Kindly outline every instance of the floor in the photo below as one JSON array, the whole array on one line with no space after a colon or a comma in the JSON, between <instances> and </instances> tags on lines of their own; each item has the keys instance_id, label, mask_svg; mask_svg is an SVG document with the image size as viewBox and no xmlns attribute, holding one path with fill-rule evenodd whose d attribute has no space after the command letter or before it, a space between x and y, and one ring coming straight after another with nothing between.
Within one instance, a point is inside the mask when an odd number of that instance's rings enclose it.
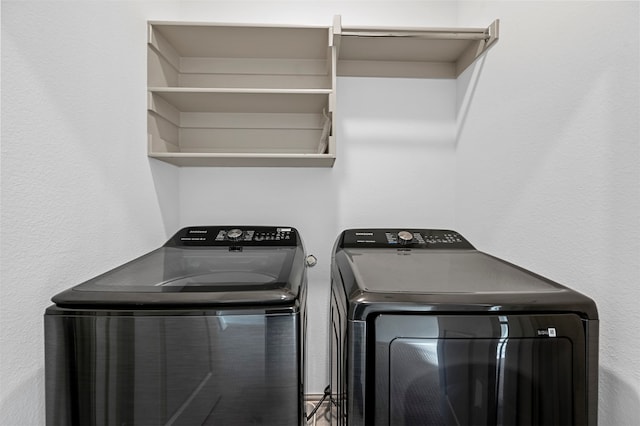
<instances>
[{"instance_id":1,"label":"floor","mask_svg":"<svg viewBox=\"0 0 640 426\"><path fill-rule=\"evenodd\" d=\"M325 399L307 423L308 426L330 426L330 417L329 402ZM321 395L311 396L307 398L306 407L307 416L311 414L320 401Z\"/></svg>"}]
</instances>

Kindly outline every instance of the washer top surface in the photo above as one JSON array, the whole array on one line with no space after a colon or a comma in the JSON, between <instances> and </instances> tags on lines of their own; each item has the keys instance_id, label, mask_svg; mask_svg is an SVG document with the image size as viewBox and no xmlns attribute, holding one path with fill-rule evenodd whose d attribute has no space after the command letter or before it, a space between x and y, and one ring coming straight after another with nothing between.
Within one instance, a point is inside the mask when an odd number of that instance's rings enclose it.
<instances>
[{"instance_id":1,"label":"washer top surface","mask_svg":"<svg viewBox=\"0 0 640 426\"><path fill-rule=\"evenodd\" d=\"M58 306L99 305L188 305L271 304L291 303L296 297L303 278L303 251L300 239L295 229L288 227L252 227L248 229L239 227L192 227L182 229L162 247L57 295L52 299Z\"/></svg>"}]
</instances>

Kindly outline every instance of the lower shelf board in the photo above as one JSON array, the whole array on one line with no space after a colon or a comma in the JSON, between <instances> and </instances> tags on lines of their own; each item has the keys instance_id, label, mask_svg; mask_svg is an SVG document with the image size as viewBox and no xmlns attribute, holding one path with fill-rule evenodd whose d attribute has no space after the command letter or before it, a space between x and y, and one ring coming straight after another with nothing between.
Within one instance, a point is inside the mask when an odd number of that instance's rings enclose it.
<instances>
[{"instance_id":1,"label":"lower shelf board","mask_svg":"<svg viewBox=\"0 0 640 426\"><path fill-rule=\"evenodd\" d=\"M157 159L177 166L186 167L209 167L213 166L218 167L332 167L335 161L335 155L329 154L297 154L235 153L175 153L149 153L149 157Z\"/></svg>"}]
</instances>

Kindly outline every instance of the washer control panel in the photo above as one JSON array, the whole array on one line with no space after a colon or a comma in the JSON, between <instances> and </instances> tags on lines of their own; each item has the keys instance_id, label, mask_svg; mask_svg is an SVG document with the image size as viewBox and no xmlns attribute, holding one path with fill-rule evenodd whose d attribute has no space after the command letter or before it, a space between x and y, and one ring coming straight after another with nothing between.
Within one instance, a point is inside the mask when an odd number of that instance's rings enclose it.
<instances>
[{"instance_id":1,"label":"washer control panel","mask_svg":"<svg viewBox=\"0 0 640 426\"><path fill-rule=\"evenodd\" d=\"M405 248L430 249L475 249L464 237L455 231L449 230L421 229L350 229L343 232L341 243L341 247L348 248L396 248L400 249Z\"/></svg>"},{"instance_id":2,"label":"washer control panel","mask_svg":"<svg viewBox=\"0 0 640 426\"><path fill-rule=\"evenodd\" d=\"M226 227L218 226L198 226L184 228L179 231L172 237L166 245L169 246L294 246L298 245L297 231L291 227L240 226L230 226Z\"/></svg>"}]
</instances>

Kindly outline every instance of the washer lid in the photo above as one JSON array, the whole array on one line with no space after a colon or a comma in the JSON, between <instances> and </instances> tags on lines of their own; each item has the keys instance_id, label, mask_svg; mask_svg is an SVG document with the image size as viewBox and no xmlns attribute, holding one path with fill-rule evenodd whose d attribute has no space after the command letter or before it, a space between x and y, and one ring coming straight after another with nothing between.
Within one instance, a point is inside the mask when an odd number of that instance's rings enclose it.
<instances>
[{"instance_id":1,"label":"washer lid","mask_svg":"<svg viewBox=\"0 0 640 426\"><path fill-rule=\"evenodd\" d=\"M130 262L72 288L55 296L52 300L60 306L73 305L186 305L273 304L292 303L297 298L304 275L303 250L297 246L253 247L180 247L164 246Z\"/></svg>"}]
</instances>

